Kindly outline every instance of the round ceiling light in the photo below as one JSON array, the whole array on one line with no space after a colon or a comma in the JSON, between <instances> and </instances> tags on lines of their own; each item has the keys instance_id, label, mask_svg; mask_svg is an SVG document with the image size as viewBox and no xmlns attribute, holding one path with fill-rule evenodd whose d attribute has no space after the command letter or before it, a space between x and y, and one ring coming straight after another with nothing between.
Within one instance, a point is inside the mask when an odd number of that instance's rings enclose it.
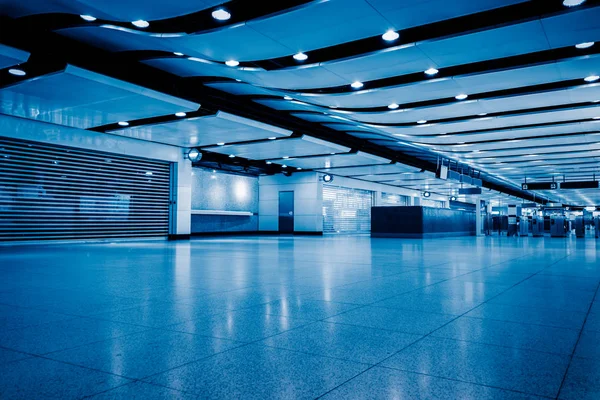
<instances>
[{"instance_id":1,"label":"round ceiling light","mask_svg":"<svg viewBox=\"0 0 600 400\"><path fill-rule=\"evenodd\" d=\"M389 30L383 34L382 37L385 41L393 41L399 38L399 33L393 30Z\"/></svg>"},{"instance_id":2,"label":"round ceiling light","mask_svg":"<svg viewBox=\"0 0 600 400\"><path fill-rule=\"evenodd\" d=\"M239 65L239 61L235 60L229 60L225 61L225 64L230 67L235 67Z\"/></svg>"},{"instance_id":3,"label":"round ceiling light","mask_svg":"<svg viewBox=\"0 0 600 400\"><path fill-rule=\"evenodd\" d=\"M324 182L328 183L333 181L333 176L332 176L328 174L324 174L322 178Z\"/></svg>"},{"instance_id":4,"label":"round ceiling light","mask_svg":"<svg viewBox=\"0 0 600 400\"><path fill-rule=\"evenodd\" d=\"M567 7L579 6L579 5L583 4L586 0L563 0L563 5Z\"/></svg>"},{"instance_id":5,"label":"round ceiling light","mask_svg":"<svg viewBox=\"0 0 600 400\"><path fill-rule=\"evenodd\" d=\"M95 21L97 18L90 15L80 15L80 19L81 18L86 21L91 22Z\"/></svg>"},{"instance_id":6,"label":"round ceiling light","mask_svg":"<svg viewBox=\"0 0 600 400\"><path fill-rule=\"evenodd\" d=\"M126 121L119 121L118 124L120 126L127 126L130 124Z\"/></svg>"},{"instance_id":7,"label":"round ceiling light","mask_svg":"<svg viewBox=\"0 0 600 400\"><path fill-rule=\"evenodd\" d=\"M231 18L231 14L224 9L220 8L212 12L211 14L214 19L221 21L225 21L230 19Z\"/></svg>"},{"instance_id":8,"label":"round ceiling light","mask_svg":"<svg viewBox=\"0 0 600 400\"><path fill-rule=\"evenodd\" d=\"M16 76L25 76L26 74L27 73L23 70L13 68L8 70L9 73Z\"/></svg>"},{"instance_id":9,"label":"round ceiling light","mask_svg":"<svg viewBox=\"0 0 600 400\"><path fill-rule=\"evenodd\" d=\"M145 28L149 26L150 25L148 21L142 20L138 20L130 22L135 26L139 28Z\"/></svg>"},{"instance_id":10,"label":"round ceiling light","mask_svg":"<svg viewBox=\"0 0 600 400\"><path fill-rule=\"evenodd\" d=\"M284 100L293 100L293 98L289 96L285 95L287 96L284 96Z\"/></svg>"},{"instance_id":11,"label":"round ceiling light","mask_svg":"<svg viewBox=\"0 0 600 400\"><path fill-rule=\"evenodd\" d=\"M435 75L440 71L437 69L432 67L424 71L425 74L431 76Z\"/></svg>"},{"instance_id":12,"label":"round ceiling light","mask_svg":"<svg viewBox=\"0 0 600 400\"><path fill-rule=\"evenodd\" d=\"M388 108L391 109L395 109L399 108L399 105L396 103L392 103L388 105Z\"/></svg>"},{"instance_id":13,"label":"round ceiling light","mask_svg":"<svg viewBox=\"0 0 600 400\"><path fill-rule=\"evenodd\" d=\"M467 94L459 94L455 96L455 99L459 100L463 100L469 97L468 96Z\"/></svg>"},{"instance_id":14,"label":"round ceiling light","mask_svg":"<svg viewBox=\"0 0 600 400\"><path fill-rule=\"evenodd\" d=\"M185 53L177 52L172 53L177 56L183 56L184 54Z\"/></svg>"},{"instance_id":15,"label":"round ceiling light","mask_svg":"<svg viewBox=\"0 0 600 400\"><path fill-rule=\"evenodd\" d=\"M417 123L419 124L423 124L427 123L427 120L418 120Z\"/></svg>"},{"instance_id":16,"label":"round ceiling light","mask_svg":"<svg viewBox=\"0 0 600 400\"><path fill-rule=\"evenodd\" d=\"M304 53L300 52L298 53L293 55L293 58L298 61L303 61L307 59L309 57Z\"/></svg>"},{"instance_id":17,"label":"round ceiling light","mask_svg":"<svg viewBox=\"0 0 600 400\"><path fill-rule=\"evenodd\" d=\"M187 114L184 112L178 112L174 114L176 115L174 116L181 117L185 117Z\"/></svg>"},{"instance_id":18,"label":"round ceiling light","mask_svg":"<svg viewBox=\"0 0 600 400\"><path fill-rule=\"evenodd\" d=\"M585 42L577 44L574 46L578 49L586 49L591 47L596 43L594 42Z\"/></svg>"},{"instance_id":19,"label":"round ceiling light","mask_svg":"<svg viewBox=\"0 0 600 400\"><path fill-rule=\"evenodd\" d=\"M585 78L583 79L587 82L594 82L600 79L600 76L596 75L590 75L592 76L588 76Z\"/></svg>"},{"instance_id":20,"label":"round ceiling light","mask_svg":"<svg viewBox=\"0 0 600 400\"><path fill-rule=\"evenodd\" d=\"M364 85L363 83L359 81L356 81L351 84L351 87L357 89L363 87Z\"/></svg>"}]
</instances>

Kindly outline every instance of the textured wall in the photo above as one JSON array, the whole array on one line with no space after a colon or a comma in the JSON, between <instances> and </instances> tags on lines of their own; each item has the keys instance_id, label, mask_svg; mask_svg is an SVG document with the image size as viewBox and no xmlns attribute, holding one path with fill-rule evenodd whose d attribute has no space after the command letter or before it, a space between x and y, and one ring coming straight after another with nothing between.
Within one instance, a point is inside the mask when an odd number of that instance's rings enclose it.
<instances>
[{"instance_id":1,"label":"textured wall","mask_svg":"<svg viewBox=\"0 0 600 400\"><path fill-rule=\"evenodd\" d=\"M225 173L193 167L191 178L192 184L192 210L246 211L257 214L259 201L258 188L258 178ZM250 232L258 230L258 215L248 216L214 215L191 215L191 233L221 232Z\"/></svg>"}]
</instances>

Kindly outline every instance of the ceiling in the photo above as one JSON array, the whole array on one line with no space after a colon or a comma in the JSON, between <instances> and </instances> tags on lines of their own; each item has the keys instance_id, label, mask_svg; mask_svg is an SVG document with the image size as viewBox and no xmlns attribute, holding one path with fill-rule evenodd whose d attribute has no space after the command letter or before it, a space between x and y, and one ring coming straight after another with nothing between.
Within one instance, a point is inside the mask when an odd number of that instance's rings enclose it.
<instances>
[{"instance_id":1,"label":"ceiling","mask_svg":"<svg viewBox=\"0 0 600 400\"><path fill-rule=\"evenodd\" d=\"M179 1L137 0L22 1L0 0L0 113L185 147L199 147L205 154L202 163L239 165L268 173L310 169L450 196L472 184L435 178L435 171L441 163L464 175L482 179L484 198L505 198L498 192L530 200L560 202L571 205L600 205L600 189L521 191L522 182L589 181L600 175L600 79L600 0L588 0L569 8L560 0L454 0L451 7L443 0L336 0L263 2L196 0ZM15 65L28 73L21 77L7 74ZM69 94L61 88L74 88Z\"/></svg>"}]
</instances>

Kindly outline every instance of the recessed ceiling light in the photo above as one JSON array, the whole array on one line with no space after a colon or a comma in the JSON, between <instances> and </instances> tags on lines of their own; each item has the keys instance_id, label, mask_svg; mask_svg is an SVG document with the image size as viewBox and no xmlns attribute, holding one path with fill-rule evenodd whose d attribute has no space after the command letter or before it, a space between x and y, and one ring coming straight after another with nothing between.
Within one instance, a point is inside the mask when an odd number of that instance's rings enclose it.
<instances>
[{"instance_id":1,"label":"recessed ceiling light","mask_svg":"<svg viewBox=\"0 0 600 400\"><path fill-rule=\"evenodd\" d=\"M239 65L239 61L235 60L227 60L225 63L226 65L231 67L235 67Z\"/></svg>"},{"instance_id":2,"label":"recessed ceiling light","mask_svg":"<svg viewBox=\"0 0 600 400\"><path fill-rule=\"evenodd\" d=\"M300 167L295 168L298 170L302 170L302 168Z\"/></svg>"},{"instance_id":3,"label":"recessed ceiling light","mask_svg":"<svg viewBox=\"0 0 600 400\"><path fill-rule=\"evenodd\" d=\"M229 154L229 158L235 158L235 155L231 154L230 156Z\"/></svg>"},{"instance_id":4,"label":"recessed ceiling light","mask_svg":"<svg viewBox=\"0 0 600 400\"><path fill-rule=\"evenodd\" d=\"M455 99L459 100L463 100L467 98L469 96L466 94L459 94L455 96Z\"/></svg>"},{"instance_id":5,"label":"recessed ceiling light","mask_svg":"<svg viewBox=\"0 0 600 400\"><path fill-rule=\"evenodd\" d=\"M579 49L584 49L592 47L595 43L596 42L585 42L577 44L574 46Z\"/></svg>"},{"instance_id":6,"label":"recessed ceiling light","mask_svg":"<svg viewBox=\"0 0 600 400\"><path fill-rule=\"evenodd\" d=\"M435 75L440 71L437 69L432 67L424 71L425 74L431 76Z\"/></svg>"},{"instance_id":7,"label":"recessed ceiling light","mask_svg":"<svg viewBox=\"0 0 600 400\"><path fill-rule=\"evenodd\" d=\"M14 69L9 69L8 72L13 75L18 76L25 76L26 74L26 72L20 69L16 69L12 68Z\"/></svg>"},{"instance_id":8,"label":"recessed ceiling light","mask_svg":"<svg viewBox=\"0 0 600 400\"><path fill-rule=\"evenodd\" d=\"M120 126L127 126L130 124L126 121L119 121L118 124Z\"/></svg>"},{"instance_id":9,"label":"recessed ceiling light","mask_svg":"<svg viewBox=\"0 0 600 400\"><path fill-rule=\"evenodd\" d=\"M287 168L287 165L283 165L280 167L284 168Z\"/></svg>"},{"instance_id":10,"label":"recessed ceiling light","mask_svg":"<svg viewBox=\"0 0 600 400\"><path fill-rule=\"evenodd\" d=\"M600 76L596 75L592 75L585 78L583 79L587 82L592 82L596 81L600 79Z\"/></svg>"},{"instance_id":11,"label":"recessed ceiling light","mask_svg":"<svg viewBox=\"0 0 600 400\"><path fill-rule=\"evenodd\" d=\"M184 112L178 112L174 114L176 115L174 116L181 117L185 117L187 114Z\"/></svg>"},{"instance_id":12,"label":"recessed ceiling light","mask_svg":"<svg viewBox=\"0 0 600 400\"><path fill-rule=\"evenodd\" d=\"M266 163L267 165L271 165L273 163L271 161L267 161Z\"/></svg>"},{"instance_id":13,"label":"recessed ceiling light","mask_svg":"<svg viewBox=\"0 0 600 400\"><path fill-rule=\"evenodd\" d=\"M135 26L139 28L145 28L149 26L150 25L148 21L142 20L138 20L130 22Z\"/></svg>"},{"instance_id":14,"label":"recessed ceiling light","mask_svg":"<svg viewBox=\"0 0 600 400\"><path fill-rule=\"evenodd\" d=\"M423 124L427 123L427 120L418 120L417 123L419 124Z\"/></svg>"},{"instance_id":15,"label":"recessed ceiling light","mask_svg":"<svg viewBox=\"0 0 600 400\"><path fill-rule=\"evenodd\" d=\"M293 98L289 96L284 96L284 100L293 100Z\"/></svg>"},{"instance_id":16,"label":"recessed ceiling light","mask_svg":"<svg viewBox=\"0 0 600 400\"><path fill-rule=\"evenodd\" d=\"M219 146L222 146L226 144L222 142L221 142L216 144Z\"/></svg>"},{"instance_id":17,"label":"recessed ceiling light","mask_svg":"<svg viewBox=\"0 0 600 400\"><path fill-rule=\"evenodd\" d=\"M563 5L569 7L578 6L584 3L587 0L563 0Z\"/></svg>"},{"instance_id":18,"label":"recessed ceiling light","mask_svg":"<svg viewBox=\"0 0 600 400\"><path fill-rule=\"evenodd\" d=\"M396 103L392 103L388 105L388 108L391 109L395 109L399 108L399 105Z\"/></svg>"},{"instance_id":19,"label":"recessed ceiling light","mask_svg":"<svg viewBox=\"0 0 600 400\"><path fill-rule=\"evenodd\" d=\"M383 34L382 37L385 41L393 41L399 38L399 34L395 31L393 30L389 30Z\"/></svg>"},{"instance_id":20,"label":"recessed ceiling light","mask_svg":"<svg viewBox=\"0 0 600 400\"><path fill-rule=\"evenodd\" d=\"M243 82L239 79L235 79L235 81L239 82Z\"/></svg>"},{"instance_id":21,"label":"recessed ceiling light","mask_svg":"<svg viewBox=\"0 0 600 400\"><path fill-rule=\"evenodd\" d=\"M177 52L172 53L177 56L183 56L184 54L185 53Z\"/></svg>"},{"instance_id":22,"label":"recessed ceiling light","mask_svg":"<svg viewBox=\"0 0 600 400\"><path fill-rule=\"evenodd\" d=\"M357 89L363 87L364 85L363 83L359 81L356 81L351 84L351 87Z\"/></svg>"},{"instance_id":23,"label":"recessed ceiling light","mask_svg":"<svg viewBox=\"0 0 600 400\"><path fill-rule=\"evenodd\" d=\"M482 113L477 114L480 116L484 116L488 114L489 113L484 112Z\"/></svg>"},{"instance_id":24,"label":"recessed ceiling light","mask_svg":"<svg viewBox=\"0 0 600 400\"><path fill-rule=\"evenodd\" d=\"M596 120L600 120L600 116L599 117L595 117L592 119Z\"/></svg>"},{"instance_id":25,"label":"recessed ceiling light","mask_svg":"<svg viewBox=\"0 0 600 400\"><path fill-rule=\"evenodd\" d=\"M298 53L293 55L293 58L298 61L303 61L307 59L309 57L304 53L300 52Z\"/></svg>"},{"instance_id":26,"label":"recessed ceiling light","mask_svg":"<svg viewBox=\"0 0 600 400\"><path fill-rule=\"evenodd\" d=\"M80 15L80 19L81 18L86 21L91 22L95 21L97 18L90 15Z\"/></svg>"},{"instance_id":27,"label":"recessed ceiling light","mask_svg":"<svg viewBox=\"0 0 600 400\"><path fill-rule=\"evenodd\" d=\"M224 21L229 19L231 18L231 14L224 9L220 8L212 12L212 14L211 14L213 18L220 21Z\"/></svg>"},{"instance_id":28,"label":"recessed ceiling light","mask_svg":"<svg viewBox=\"0 0 600 400\"><path fill-rule=\"evenodd\" d=\"M286 159L290 158L288 157L290 156L284 156L281 158Z\"/></svg>"},{"instance_id":29,"label":"recessed ceiling light","mask_svg":"<svg viewBox=\"0 0 600 400\"><path fill-rule=\"evenodd\" d=\"M268 137L268 140L274 140L277 138L275 137Z\"/></svg>"}]
</instances>

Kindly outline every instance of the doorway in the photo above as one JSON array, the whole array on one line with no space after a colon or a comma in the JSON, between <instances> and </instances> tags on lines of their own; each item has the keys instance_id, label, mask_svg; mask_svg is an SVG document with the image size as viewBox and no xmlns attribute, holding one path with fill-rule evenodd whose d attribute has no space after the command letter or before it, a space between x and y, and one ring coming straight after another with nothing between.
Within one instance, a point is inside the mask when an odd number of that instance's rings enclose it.
<instances>
[{"instance_id":1,"label":"doorway","mask_svg":"<svg viewBox=\"0 0 600 400\"><path fill-rule=\"evenodd\" d=\"M293 233L294 229L294 191L279 191L279 233Z\"/></svg>"}]
</instances>

